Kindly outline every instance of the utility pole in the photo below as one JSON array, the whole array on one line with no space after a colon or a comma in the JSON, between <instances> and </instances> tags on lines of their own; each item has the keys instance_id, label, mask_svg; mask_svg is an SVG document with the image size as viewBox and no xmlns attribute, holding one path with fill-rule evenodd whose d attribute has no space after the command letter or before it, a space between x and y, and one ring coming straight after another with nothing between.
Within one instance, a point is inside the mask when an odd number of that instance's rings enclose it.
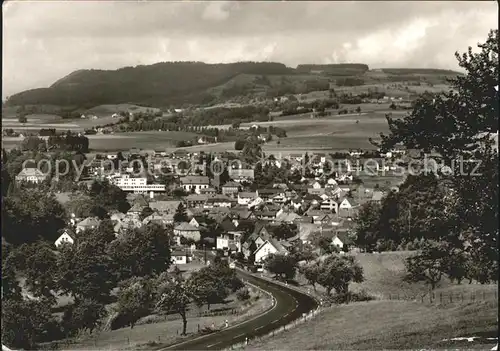
<instances>
[{"instance_id":1,"label":"utility pole","mask_svg":"<svg viewBox=\"0 0 500 351\"><path fill-rule=\"evenodd\" d=\"M409 204L408 215L408 235L410 238L411 230L411 204Z\"/></svg>"},{"instance_id":2,"label":"utility pole","mask_svg":"<svg viewBox=\"0 0 500 351\"><path fill-rule=\"evenodd\" d=\"M204 263L206 266L207 261L207 257L206 244L203 245L204 249Z\"/></svg>"}]
</instances>

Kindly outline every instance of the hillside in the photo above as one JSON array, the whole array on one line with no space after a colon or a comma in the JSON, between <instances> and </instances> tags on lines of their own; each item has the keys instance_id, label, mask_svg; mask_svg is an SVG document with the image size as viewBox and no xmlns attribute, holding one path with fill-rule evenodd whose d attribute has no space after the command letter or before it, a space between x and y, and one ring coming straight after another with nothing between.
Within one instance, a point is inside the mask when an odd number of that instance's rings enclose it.
<instances>
[{"instance_id":1,"label":"hillside","mask_svg":"<svg viewBox=\"0 0 500 351\"><path fill-rule=\"evenodd\" d=\"M328 90L330 83L341 85L357 85L401 81L423 82L435 84L443 83L446 77L458 74L453 71L429 69L394 69L370 70L366 64L299 65L295 70L280 63L266 62L243 62L224 64L207 64L200 62L164 62L151 65L144 65L113 70L78 70L58 80L49 87L29 90L11 96L7 102L7 106L36 105L73 106L79 109L88 109L98 105L127 103L155 107L161 107L220 103L239 96L277 96L287 94L305 93L320 90Z\"/></svg>"}]
</instances>

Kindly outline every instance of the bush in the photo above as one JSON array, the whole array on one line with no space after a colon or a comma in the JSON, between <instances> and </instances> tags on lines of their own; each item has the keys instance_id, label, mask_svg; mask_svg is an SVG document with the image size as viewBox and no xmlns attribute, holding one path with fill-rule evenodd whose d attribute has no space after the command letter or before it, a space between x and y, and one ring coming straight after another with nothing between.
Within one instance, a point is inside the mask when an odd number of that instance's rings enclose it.
<instances>
[{"instance_id":1,"label":"bush","mask_svg":"<svg viewBox=\"0 0 500 351\"><path fill-rule=\"evenodd\" d=\"M250 299L250 294L249 290L245 287L244 288L240 288L236 293L236 295L239 301L245 301L249 299Z\"/></svg>"},{"instance_id":2,"label":"bush","mask_svg":"<svg viewBox=\"0 0 500 351\"><path fill-rule=\"evenodd\" d=\"M235 143L235 150L239 151L243 150L243 149L245 145L245 141L243 140L237 140Z\"/></svg>"},{"instance_id":3,"label":"bush","mask_svg":"<svg viewBox=\"0 0 500 351\"><path fill-rule=\"evenodd\" d=\"M342 294L337 294L330 296L325 295L323 298L323 303L330 304L346 304L352 302L356 302L371 301L375 299L374 297L364 290L359 291L361 292L350 292Z\"/></svg>"}]
</instances>

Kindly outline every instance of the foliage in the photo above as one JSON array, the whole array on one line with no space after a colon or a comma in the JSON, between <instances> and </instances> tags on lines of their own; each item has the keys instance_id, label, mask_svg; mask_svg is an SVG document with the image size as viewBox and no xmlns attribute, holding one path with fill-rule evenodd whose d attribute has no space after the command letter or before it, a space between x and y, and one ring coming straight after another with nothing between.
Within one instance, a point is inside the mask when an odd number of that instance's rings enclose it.
<instances>
[{"instance_id":1,"label":"foliage","mask_svg":"<svg viewBox=\"0 0 500 351\"><path fill-rule=\"evenodd\" d=\"M195 303L200 307L207 303L207 309L210 309L210 304L223 302L228 295L228 290L225 285L223 279L214 274L217 272L209 267L204 267L198 271L194 272L190 277L186 285L187 285L190 293Z\"/></svg>"},{"instance_id":2,"label":"foliage","mask_svg":"<svg viewBox=\"0 0 500 351\"><path fill-rule=\"evenodd\" d=\"M122 318L133 328L137 320L149 314L153 307L154 299L154 291L153 280L139 277L135 277L120 284L120 290L117 299L117 310Z\"/></svg>"},{"instance_id":3,"label":"foliage","mask_svg":"<svg viewBox=\"0 0 500 351\"><path fill-rule=\"evenodd\" d=\"M107 211L114 210L118 210L119 212L126 213L130 207L130 206L126 199L127 195L123 190L112 184L107 181L94 181L91 186L89 192L90 197L94 200L96 205L98 205L103 208Z\"/></svg>"},{"instance_id":4,"label":"foliage","mask_svg":"<svg viewBox=\"0 0 500 351\"><path fill-rule=\"evenodd\" d=\"M80 233L74 243L75 244L62 245L59 250L59 254L57 259L58 273L58 280L57 284L59 288L63 293L70 294L74 297L76 301L88 298L100 302L105 303L109 302L111 289L115 288L117 281L116 273L118 270L117 263L111 258L107 252L107 247L113 234L103 235L102 230L87 230Z\"/></svg>"},{"instance_id":5,"label":"foliage","mask_svg":"<svg viewBox=\"0 0 500 351\"><path fill-rule=\"evenodd\" d=\"M185 205L181 202L182 203L179 203L177 210L176 208L176 212L174 215L174 222L178 222L176 223L182 222L186 222L188 219L187 213Z\"/></svg>"},{"instance_id":6,"label":"foliage","mask_svg":"<svg viewBox=\"0 0 500 351\"><path fill-rule=\"evenodd\" d=\"M321 264L320 271L316 282L326 289L327 296L331 294L331 290L334 288L337 294L343 294L348 293L348 287L351 282L361 283L364 279L362 267L355 261L354 257L346 255L329 255Z\"/></svg>"},{"instance_id":7,"label":"foliage","mask_svg":"<svg viewBox=\"0 0 500 351\"><path fill-rule=\"evenodd\" d=\"M57 271L56 260L56 256L50 245L39 241L38 243L24 244L11 253L11 258L14 263L16 272L25 277L25 283L27 288L35 298L39 298L51 307L55 302L55 297L52 292L56 290L55 278Z\"/></svg>"},{"instance_id":8,"label":"foliage","mask_svg":"<svg viewBox=\"0 0 500 351\"><path fill-rule=\"evenodd\" d=\"M411 281L424 281L427 285L428 283L433 291L437 283L441 280L443 273L447 268L447 261L448 257L447 244L443 242L428 241L424 245L420 253L408 258L406 262L407 274L404 280Z\"/></svg>"},{"instance_id":9,"label":"foliage","mask_svg":"<svg viewBox=\"0 0 500 351\"><path fill-rule=\"evenodd\" d=\"M87 330L91 333L99 324L101 319L105 314L105 308L103 304L94 300L85 298L77 301L66 309L63 316L63 325L68 336L77 334L81 330Z\"/></svg>"},{"instance_id":10,"label":"foliage","mask_svg":"<svg viewBox=\"0 0 500 351\"><path fill-rule=\"evenodd\" d=\"M498 30L491 30L485 43L478 46L481 52L473 53L471 48L464 54L455 53L459 64L467 73L450 80L453 90L432 96L426 95L417 100L412 111L403 119L388 118L390 133L382 136L381 148L386 150L399 143L409 148L414 148L426 151L435 151L444 164L451 167L451 172L440 171L441 183L445 184L445 196L435 196L444 202L444 206L425 205L442 216L431 215L426 219L438 224L442 223L437 232L442 235L450 254L454 250L463 250L468 247L467 252L475 266L479 265L483 268L473 270L488 272L480 278L484 281L498 281L498 155L492 146L492 134L498 136L499 95L498 90ZM416 260L415 266L421 262L423 271L429 268L426 260ZM441 271L441 267L438 257L435 263ZM437 280L438 273L433 273Z\"/></svg>"},{"instance_id":11,"label":"foliage","mask_svg":"<svg viewBox=\"0 0 500 351\"><path fill-rule=\"evenodd\" d=\"M65 213L63 208L52 193L48 193L42 189L25 189L20 189L15 195L4 198L2 209L2 219L3 225L2 232L2 236L8 242L15 245L19 245L25 243L31 243L41 239L48 240L52 242L56 240L58 236L57 232L65 226Z\"/></svg>"},{"instance_id":12,"label":"foliage","mask_svg":"<svg viewBox=\"0 0 500 351\"><path fill-rule=\"evenodd\" d=\"M313 263L311 263L300 267L300 271L304 276L304 277L308 282L308 283L312 285L314 290L316 291L316 283L318 282L319 276L321 272L321 265L317 262Z\"/></svg>"},{"instance_id":13,"label":"foliage","mask_svg":"<svg viewBox=\"0 0 500 351\"><path fill-rule=\"evenodd\" d=\"M293 257L289 255L281 254L271 254L265 259L264 264L265 269L274 274L276 279L283 279L290 280L294 278L296 273L296 269L297 263Z\"/></svg>"},{"instance_id":14,"label":"foliage","mask_svg":"<svg viewBox=\"0 0 500 351\"><path fill-rule=\"evenodd\" d=\"M273 236L279 240L285 240L290 238L297 234L297 225L293 224L282 223L277 227L273 230Z\"/></svg>"},{"instance_id":15,"label":"foliage","mask_svg":"<svg viewBox=\"0 0 500 351\"><path fill-rule=\"evenodd\" d=\"M250 299L250 293L248 289L249 288L240 288L236 293L237 299L241 301L246 301Z\"/></svg>"},{"instance_id":16,"label":"foliage","mask_svg":"<svg viewBox=\"0 0 500 351\"><path fill-rule=\"evenodd\" d=\"M8 300L2 302L2 323L1 327L2 335L2 343L12 348L36 349L39 342L45 341L44 333L47 332L49 325L53 323L53 318L51 314L50 306L43 302L39 302L31 300Z\"/></svg>"},{"instance_id":17,"label":"foliage","mask_svg":"<svg viewBox=\"0 0 500 351\"><path fill-rule=\"evenodd\" d=\"M168 270L171 261L170 242L170 234L160 226L155 224L150 224L142 228L137 228L131 229L122 234L118 239L112 242L108 250L111 258L118 268L119 279L124 280L133 277L142 277L151 276L162 272Z\"/></svg>"},{"instance_id":18,"label":"foliage","mask_svg":"<svg viewBox=\"0 0 500 351\"><path fill-rule=\"evenodd\" d=\"M181 335L186 335L187 323L187 313L188 307L191 301L189 291L182 280L176 280L172 279L165 274L163 274L158 278L157 285L157 301L155 307L157 310L165 312L173 312L177 313L182 317L183 323L183 327Z\"/></svg>"}]
</instances>

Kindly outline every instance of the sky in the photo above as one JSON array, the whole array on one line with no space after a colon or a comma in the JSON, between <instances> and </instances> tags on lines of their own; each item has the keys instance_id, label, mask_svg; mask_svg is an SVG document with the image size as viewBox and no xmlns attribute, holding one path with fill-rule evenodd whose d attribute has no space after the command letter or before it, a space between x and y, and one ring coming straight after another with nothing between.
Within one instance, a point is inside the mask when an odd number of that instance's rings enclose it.
<instances>
[{"instance_id":1,"label":"sky","mask_svg":"<svg viewBox=\"0 0 500 351\"><path fill-rule=\"evenodd\" d=\"M76 70L83 69L110 69L169 61L202 61L208 63L246 61L267 61L280 62L294 68L297 64L364 63L372 68L397 67L458 69L454 53L466 51L468 46L476 47L478 42L484 42L490 29L497 28L498 5L496 1L374 1L370 2L352 1L293 2L287 1L244 2L214 1L85 1L80 0L40 1L12 0L3 2L3 63L2 98L24 90L49 86L57 80Z\"/></svg>"}]
</instances>

